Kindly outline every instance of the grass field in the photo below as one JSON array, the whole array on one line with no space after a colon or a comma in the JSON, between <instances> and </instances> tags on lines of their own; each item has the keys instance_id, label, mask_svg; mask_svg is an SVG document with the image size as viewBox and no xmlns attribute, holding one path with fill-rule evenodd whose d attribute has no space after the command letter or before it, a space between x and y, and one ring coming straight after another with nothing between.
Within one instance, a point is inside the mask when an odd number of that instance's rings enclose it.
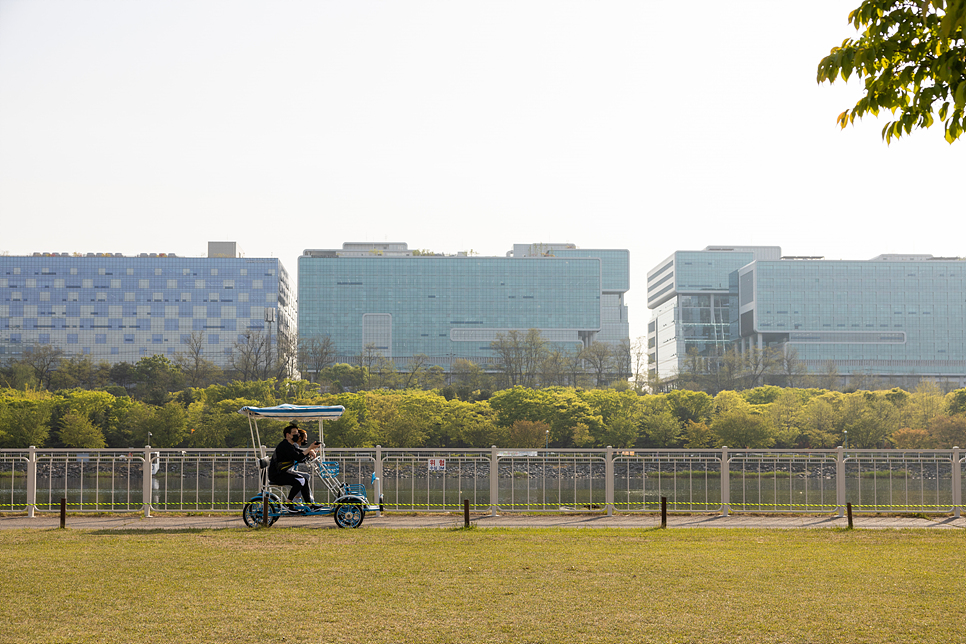
<instances>
[{"instance_id":1,"label":"grass field","mask_svg":"<svg viewBox=\"0 0 966 644\"><path fill-rule=\"evenodd\" d=\"M966 642L966 533L959 531L524 529L416 530L325 530L276 527L270 530L222 530L177 532L44 530L0 531L0 642L74 643L187 642L385 643L432 642L672 642L677 643L756 642Z\"/></svg>"}]
</instances>

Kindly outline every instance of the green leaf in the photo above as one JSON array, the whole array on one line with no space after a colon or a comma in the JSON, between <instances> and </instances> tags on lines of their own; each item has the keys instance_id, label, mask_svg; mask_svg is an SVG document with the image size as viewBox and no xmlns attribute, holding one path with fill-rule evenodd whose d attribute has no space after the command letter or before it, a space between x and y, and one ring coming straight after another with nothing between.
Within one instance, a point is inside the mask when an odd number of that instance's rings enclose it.
<instances>
[{"instance_id":1,"label":"green leaf","mask_svg":"<svg viewBox=\"0 0 966 644\"><path fill-rule=\"evenodd\" d=\"M966 103L966 80L962 80L959 84L955 92L954 99L954 104L957 109L962 109Z\"/></svg>"}]
</instances>

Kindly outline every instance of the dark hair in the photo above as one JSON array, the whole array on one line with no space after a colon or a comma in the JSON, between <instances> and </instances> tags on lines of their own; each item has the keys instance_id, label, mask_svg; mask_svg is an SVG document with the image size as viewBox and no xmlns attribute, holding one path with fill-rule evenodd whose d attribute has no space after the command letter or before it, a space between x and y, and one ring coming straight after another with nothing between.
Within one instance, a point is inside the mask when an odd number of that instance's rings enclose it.
<instances>
[{"instance_id":1,"label":"dark hair","mask_svg":"<svg viewBox=\"0 0 966 644\"><path fill-rule=\"evenodd\" d=\"M283 433L283 435L286 435L292 433L292 430L296 430L297 432L302 431L297 425L293 423L284 428Z\"/></svg>"},{"instance_id":2,"label":"dark hair","mask_svg":"<svg viewBox=\"0 0 966 644\"><path fill-rule=\"evenodd\" d=\"M308 441L308 436L306 431L300 428L297 428L300 438L299 442L303 445L307 443Z\"/></svg>"}]
</instances>

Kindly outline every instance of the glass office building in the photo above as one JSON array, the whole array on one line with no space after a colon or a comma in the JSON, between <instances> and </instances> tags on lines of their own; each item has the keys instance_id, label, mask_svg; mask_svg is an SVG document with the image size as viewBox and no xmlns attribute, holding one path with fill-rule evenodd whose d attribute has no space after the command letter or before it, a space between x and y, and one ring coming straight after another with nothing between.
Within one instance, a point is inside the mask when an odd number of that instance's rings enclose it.
<instances>
[{"instance_id":1,"label":"glass office building","mask_svg":"<svg viewBox=\"0 0 966 644\"><path fill-rule=\"evenodd\" d=\"M418 353L427 356L430 364L449 369L453 361L460 358L485 366L495 366L497 359L489 344L501 334L538 328L544 340L567 350L579 349L595 341L615 343L628 339L627 312L623 299L629 285L629 251L577 249L573 244L517 245L503 257L415 254L403 243L376 244L346 243L341 250L306 250L299 259L299 332L302 342L328 335L336 345L337 362L356 362L365 345L374 345L380 354L401 365Z\"/></svg>"},{"instance_id":2,"label":"glass office building","mask_svg":"<svg viewBox=\"0 0 966 644\"><path fill-rule=\"evenodd\" d=\"M731 321L737 306L737 285L735 271L756 259L780 259L780 247L709 246L700 251L677 251L648 273L648 306L653 312L648 327L648 353L651 372L664 380L673 376L690 350L703 357L720 355L734 344Z\"/></svg>"},{"instance_id":3,"label":"glass office building","mask_svg":"<svg viewBox=\"0 0 966 644\"><path fill-rule=\"evenodd\" d=\"M26 348L36 345L50 345L63 351L65 358L84 354L95 362L134 363L146 356L160 354L174 360L192 334L203 337L206 359L228 368L233 347L252 333L273 334L272 344L295 334L295 305L286 271L278 259L238 257L235 242L211 242L207 258L188 258L162 252L129 256L111 253L35 253L30 256L0 256L0 360L11 361L18 359Z\"/></svg>"},{"instance_id":4,"label":"glass office building","mask_svg":"<svg viewBox=\"0 0 966 644\"><path fill-rule=\"evenodd\" d=\"M919 255L882 255L867 261L827 260L820 257L781 257L779 247L708 247L703 251L678 251L648 275L648 305L653 311L648 334L652 369L662 379L674 378L690 348L707 357L735 345L742 352L754 347L793 350L809 373L829 373L832 369L846 381L855 376L880 378L891 384L913 385L924 378L966 387L966 260Z\"/></svg>"},{"instance_id":5,"label":"glass office building","mask_svg":"<svg viewBox=\"0 0 966 644\"><path fill-rule=\"evenodd\" d=\"M924 378L966 387L966 262L957 258L938 258L927 255L883 255L867 261L790 260L753 262L738 271L739 310L737 341L740 348L774 346L793 348L809 372L825 372L832 363L842 376L889 377L891 382L915 381Z\"/></svg>"}]
</instances>

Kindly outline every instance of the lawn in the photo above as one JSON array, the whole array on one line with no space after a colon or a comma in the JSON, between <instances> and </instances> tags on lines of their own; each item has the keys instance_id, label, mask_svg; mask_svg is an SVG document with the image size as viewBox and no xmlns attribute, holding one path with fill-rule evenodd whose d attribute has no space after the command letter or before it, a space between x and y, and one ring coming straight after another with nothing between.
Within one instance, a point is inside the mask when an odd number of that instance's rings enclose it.
<instances>
[{"instance_id":1,"label":"lawn","mask_svg":"<svg viewBox=\"0 0 966 644\"><path fill-rule=\"evenodd\" d=\"M405 643L414 642L756 642L952 642L966 639L966 532L954 531L529 529L411 530L327 530L274 527L270 530L237 529L175 532L47 530L0 531L0 642L76 643L187 642Z\"/></svg>"}]
</instances>

